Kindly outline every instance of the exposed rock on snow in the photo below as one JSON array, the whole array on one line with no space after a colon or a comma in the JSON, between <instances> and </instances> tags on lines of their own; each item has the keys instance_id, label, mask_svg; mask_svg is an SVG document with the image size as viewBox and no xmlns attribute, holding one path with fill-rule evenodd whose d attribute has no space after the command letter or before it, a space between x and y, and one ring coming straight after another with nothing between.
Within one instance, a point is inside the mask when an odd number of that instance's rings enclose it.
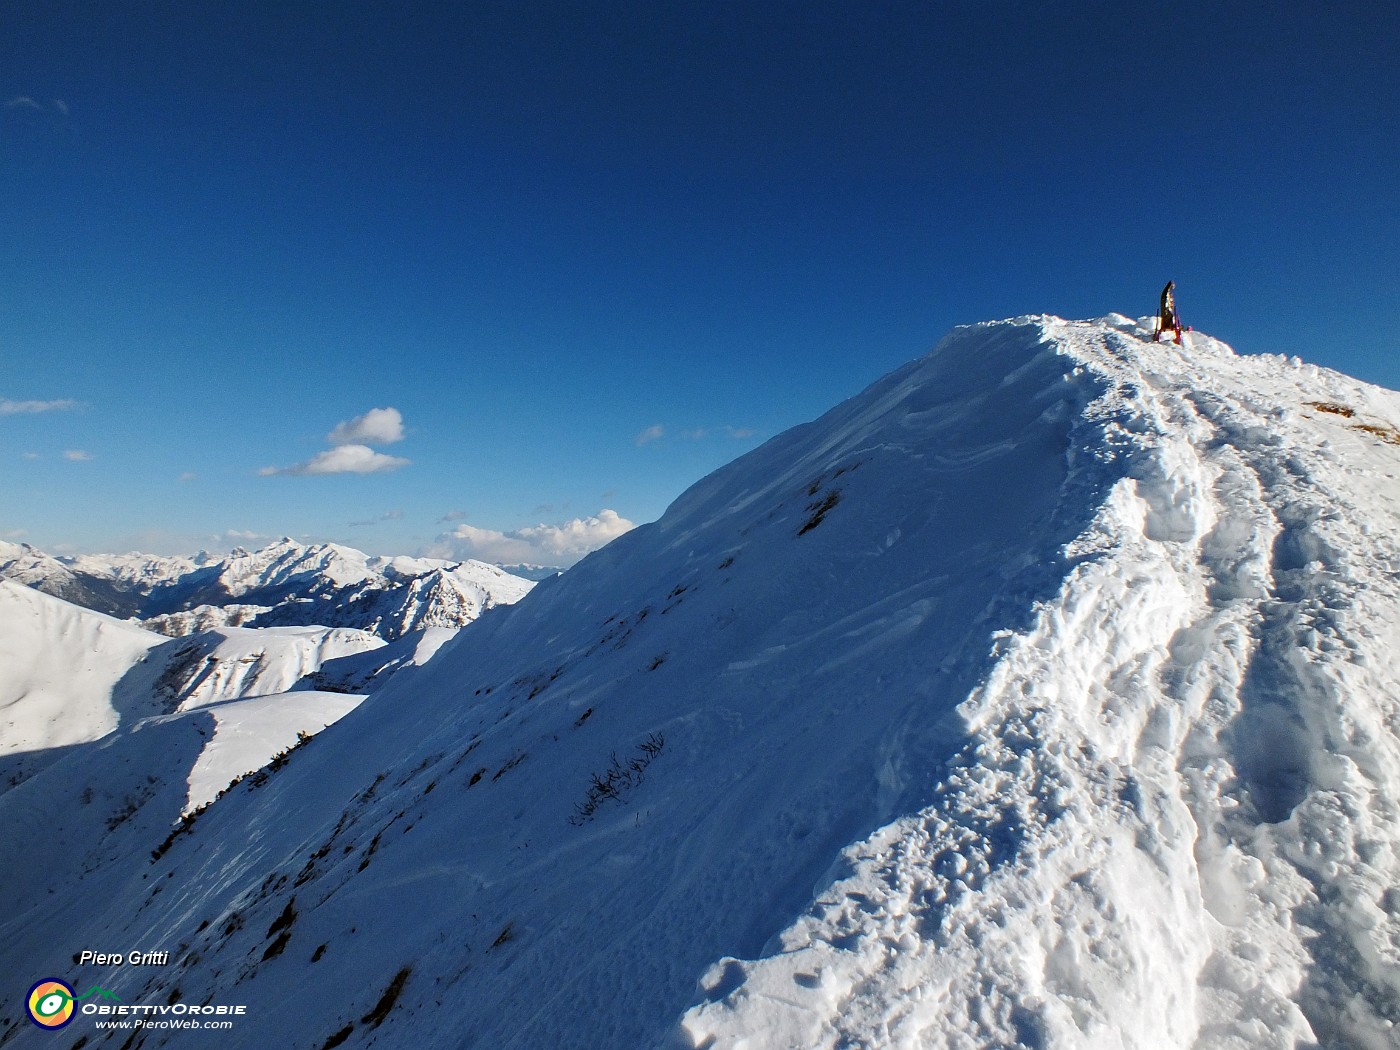
<instances>
[{"instance_id":1,"label":"exposed rock on snow","mask_svg":"<svg viewBox=\"0 0 1400 1050\"><path fill-rule=\"evenodd\" d=\"M285 628L223 628L167 645L169 663L165 676L178 702L175 709L186 710L240 698L270 696L301 688L329 662L386 646L376 634L345 628L289 627Z\"/></svg>"},{"instance_id":2,"label":"exposed rock on snow","mask_svg":"<svg viewBox=\"0 0 1400 1050\"><path fill-rule=\"evenodd\" d=\"M171 638L177 638L225 627L242 627L250 625L261 615L270 611L268 606L248 605L232 603L223 606L199 605L192 609L150 617L142 620L142 626Z\"/></svg>"}]
</instances>

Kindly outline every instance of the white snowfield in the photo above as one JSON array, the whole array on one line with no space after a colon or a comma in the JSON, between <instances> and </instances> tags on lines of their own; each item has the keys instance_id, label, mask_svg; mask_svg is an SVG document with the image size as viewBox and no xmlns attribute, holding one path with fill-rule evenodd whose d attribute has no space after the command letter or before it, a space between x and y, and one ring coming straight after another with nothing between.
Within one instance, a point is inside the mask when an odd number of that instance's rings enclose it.
<instances>
[{"instance_id":1,"label":"white snowfield","mask_svg":"<svg viewBox=\"0 0 1400 1050\"><path fill-rule=\"evenodd\" d=\"M123 710L138 717L153 714L160 709L153 696L154 673L144 672L140 665L150 650L162 644L166 639L125 622L90 611L9 580L0 580L0 755L49 749L94 740L117 728Z\"/></svg>"},{"instance_id":2,"label":"white snowfield","mask_svg":"<svg viewBox=\"0 0 1400 1050\"><path fill-rule=\"evenodd\" d=\"M1105 424L1097 446L1069 449L1080 473L1119 472L1088 528L1065 548L1070 568L1054 598L1038 605L1028 626L998 639L996 663L958 709L969 738L941 772L926 804L847 850L845 872L753 962L720 961L701 983L712 991L684 1016L683 1031L697 1045L740 1047L935 1046L1130 1047L1400 1047L1400 660L1400 397L1293 360L1236 357L1222 344L1192 333L1188 351L1133 345L1144 329L1112 317L1095 326L1043 321L1047 335L1110 385L1083 414Z\"/></svg>"},{"instance_id":3,"label":"white snowfield","mask_svg":"<svg viewBox=\"0 0 1400 1050\"><path fill-rule=\"evenodd\" d=\"M176 644L170 664L180 685L176 712L204 711L213 717L213 732L188 773L188 793L184 810L191 811L214 800L235 778L260 769L276 754L296 744L299 733L314 735L356 707L365 696L305 689L305 684L328 663L387 647L380 637L358 629L294 628L222 628Z\"/></svg>"},{"instance_id":4,"label":"white snowfield","mask_svg":"<svg viewBox=\"0 0 1400 1050\"><path fill-rule=\"evenodd\" d=\"M0 799L0 968L17 976L0 1027L5 1046L52 1046L23 1016L22 991L43 975L114 990L125 1003L242 1003L247 1011L219 1046L583 1048L1045 1048L1203 1050L1400 1046L1400 411L1400 396L1288 358L1242 356L1196 332L1183 347L1151 344L1145 324L1115 315L1086 323L1034 316L968 327L817 421L784 434L694 486L657 523L636 529L508 608L493 609L425 664L397 677L259 782L241 784L168 839L185 805L184 783L141 787L144 768L199 752L202 711L166 720L62 760ZM88 947L171 951L166 968L77 967L72 954ZM68 1032L104 1048L133 1038L78 1018ZM141 1046L202 1045L179 1030L151 1029Z\"/></svg>"},{"instance_id":5,"label":"white snowfield","mask_svg":"<svg viewBox=\"0 0 1400 1050\"><path fill-rule=\"evenodd\" d=\"M285 694L256 695L202 706L200 710L214 716L214 732L189 771L185 812L194 811L213 801L237 778L261 769L277 754L297 745L300 735L313 736L352 710L364 700L364 696L304 690Z\"/></svg>"}]
</instances>

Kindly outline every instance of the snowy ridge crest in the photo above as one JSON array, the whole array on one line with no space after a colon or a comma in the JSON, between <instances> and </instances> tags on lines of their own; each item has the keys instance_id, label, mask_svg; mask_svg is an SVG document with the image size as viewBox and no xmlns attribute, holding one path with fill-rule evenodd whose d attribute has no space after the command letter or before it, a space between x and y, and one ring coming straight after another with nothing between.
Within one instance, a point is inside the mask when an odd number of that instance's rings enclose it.
<instances>
[{"instance_id":1,"label":"snowy ridge crest","mask_svg":"<svg viewBox=\"0 0 1400 1050\"><path fill-rule=\"evenodd\" d=\"M581 1048L1108 1047L1195 1050L1394 1045L1400 1016L1400 850L1395 832L1400 784L1400 444L1399 396L1289 358L1240 356L1198 332L1181 347L1153 344L1145 323L1115 315L1091 322L1034 316L968 327L815 421L777 437L694 486L669 511L480 621L409 676L397 676L259 783L228 793L148 860L183 811L185 793L156 795L106 835L85 837L60 815L83 811L60 763L0 798L0 827L22 828L41 810L75 846L50 854L0 926L0 962L59 973L70 950L42 919L56 898L75 944L160 940L189 953L177 977L182 997L200 1002L236 980L249 1010L239 1039L300 1046L367 1045L383 1037L426 1045ZM188 719L132 735L147 750L196 748ZM154 973L121 990L134 1000L170 994ZM282 1009L290 986L300 990L295 1018Z\"/></svg>"},{"instance_id":2,"label":"snowy ridge crest","mask_svg":"<svg viewBox=\"0 0 1400 1050\"><path fill-rule=\"evenodd\" d=\"M1104 327L1141 340L1144 326L1116 316L1086 326L1028 317L1004 324L1041 326L1065 351L1112 382L1086 414L1110 420L1095 458L1128 462L1088 529L1065 550L1075 563L1054 600L1041 605L1029 629L1002 634L992 671L958 708L971 738L947 763L928 806L847 849L848 871L754 963L723 959L701 979L706 998L684 1016L685 1046L861 1046L877 1032L881 1045L1119 1047L1392 1046L1400 1035L1400 925L1393 886L1400 864L1393 827L1400 790L1395 673L1385 654L1397 643L1399 454L1327 424L1339 405L1366 404L1397 419L1400 397L1291 360L1239 360L1225 344L1192 334L1186 351L1119 345Z\"/></svg>"}]
</instances>

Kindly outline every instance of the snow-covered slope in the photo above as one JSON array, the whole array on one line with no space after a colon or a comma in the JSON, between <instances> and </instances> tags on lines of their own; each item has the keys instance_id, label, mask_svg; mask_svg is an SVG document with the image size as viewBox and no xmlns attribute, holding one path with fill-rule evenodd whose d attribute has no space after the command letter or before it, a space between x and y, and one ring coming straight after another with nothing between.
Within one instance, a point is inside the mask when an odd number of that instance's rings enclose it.
<instances>
[{"instance_id":1,"label":"snow-covered slope","mask_svg":"<svg viewBox=\"0 0 1400 1050\"><path fill-rule=\"evenodd\" d=\"M304 679L312 688L336 692L365 693L372 691L401 669L423 665L457 634L459 628L439 627L427 627L405 634L385 645L324 660L318 670Z\"/></svg>"},{"instance_id":2,"label":"snow-covered slope","mask_svg":"<svg viewBox=\"0 0 1400 1050\"><path fill-rule=\"evenodd\" d=\"M97 739L114 729L124 717L143 717L161 709L153 691L154 675L141 666L149 651L165 642L163 637L8 580L0 580L0 756L62 747Z\"/></svg>"},{"instance_id":3,"label":"snow-covered slope","mask_svg":"<svg viewBox=\"0 0 1400 1050\"><path fill-rule=\"evenodd\" d=\"M248 698L262 698L250 723L237 731L245 743L233 755L261 754L258 761L235 774L258 768L301 730L315 733L327 724L315 720L323 712L338 716L358 704L360 697L345 697L308 708L306 699L284 700L276 695L316 687L345 693L366 686L372 676L325 671L321 666L387 646L380 637L360 630L323 628L222 629L175 641L10 581L0 581L0 794L15 786L72 750L151 717ZM382 675L405 662L403 654L375 661L373 670ZM222 728L255 707L222 709L216 721ZM430 652L442 641L417 631L411 638ZM220 761L210 766L220 775L228 761ZM162 776L170 771L162 765L149 772Z\"/></svg>"},{"instance_id":4,"label":"snow-covered slope","mask_svg":"<svg viewBox=\"0 0 1400 1050\"><path fill-rule=\"evenodd\" d=\"M699 483L667 512L458 635L429 663L401 675L259 782L241 784L167 840L186 798L171 785L141 795L133 771L152 754L197 751L201 712L163 721L89 757L72 755L0 800L0 966L114 990L127 1004L245 1003L228 1046L276 1046L1157 1048L1394 1047L1400 1015L1400 700L1400 397L1291 359L1244 357L1197 333L1184 349L1145 342L1141 325L1116 316L1090 323L1031 317L955 330L934 352ZM161 968L76 966L72 953L91 945L172 952ZM99 1031L83 1017L71 1029L91 1046L122 1046L132 1031ZM13 1005L1 1040L49 1046ZM148 1029L142 1047L182 1043L184 1032ZM21 859L36 818L54 833Z\"/></svg>"},{"instance_id":5,"label":"snow-covered slope","mask_svg":"<svg viewBox=\"0 0 1400 1050\"><path fill-rule=\"evenodd\" d=\"M179 711L239 698L265 696L288 692L318 673L324 663L385 646L383 639L362 630L315 628L222 628L170 645L170 668L165 677L174 687Z\"/></svg>"},{"instance_id":6,"label":"snow-covered slope","mask_svg":"<svg viewBox=\"0 0 1400 1050\"><path fill-rule=\"evenodd\" d=\"M238 778L262 769L276 754L286 752L341 718L364 700L364 696L304 690L285 694L248 694L247 698L200 705L199 710L213 716L213 733L188 772L189 789L184 811L188 813L211 803Z\"/></svg>"}]
</instances>

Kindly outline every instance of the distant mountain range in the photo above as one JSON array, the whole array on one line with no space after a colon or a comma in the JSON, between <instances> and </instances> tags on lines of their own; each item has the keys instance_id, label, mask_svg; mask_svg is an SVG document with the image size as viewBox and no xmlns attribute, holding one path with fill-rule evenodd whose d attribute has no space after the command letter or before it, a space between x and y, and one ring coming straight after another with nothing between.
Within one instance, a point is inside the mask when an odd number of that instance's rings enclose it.
<instances>
[{"instance_id":1,"label":"distant mountain range","mask_svg":"<svg viewBox=\"0 0 1400 1050\"><path fill-rule=\"evenodd\" d=\"M426 627L461 627L495 605L514 603L532 588L533 581L481 562L399 557L378 557L335 544L302 545L285 538L252 553L239 547L224 557L202 552L192 557L167 557L138 554L55 557L27 544L0 543L0 579L8 579L88 609L140 623L172 638L224 626L308 626L345 627L370 631L389 642Z\"/></svg>"}]
</instances>

